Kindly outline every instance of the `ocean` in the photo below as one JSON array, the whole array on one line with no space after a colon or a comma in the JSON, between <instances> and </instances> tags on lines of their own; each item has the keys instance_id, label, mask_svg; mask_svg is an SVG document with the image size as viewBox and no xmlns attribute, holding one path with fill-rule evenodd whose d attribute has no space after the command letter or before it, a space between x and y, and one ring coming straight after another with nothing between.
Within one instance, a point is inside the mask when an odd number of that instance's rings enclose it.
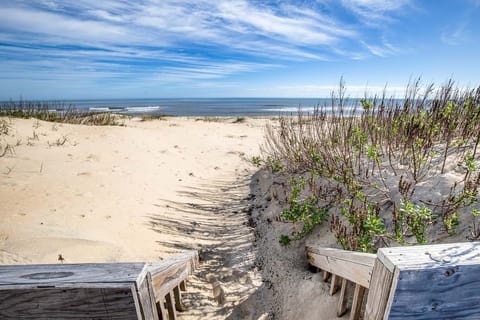
<instances>
[{"instance_id":1,"label":"ocean","mask_svg":"<svg viewBox=\"0 0 480 320\"><path fill-rule=\"evenodd\" d=\"M58 104L66 107L70 106L81 110L103 112L112 112L130 115L159 115L184 116L270 116L295 113L300 109L304 112L312 112L316 106L330 103L331 99L313 98L177 98L171 99L116 99L94 100L65 100Z\"/></svg>"}]
</instances>

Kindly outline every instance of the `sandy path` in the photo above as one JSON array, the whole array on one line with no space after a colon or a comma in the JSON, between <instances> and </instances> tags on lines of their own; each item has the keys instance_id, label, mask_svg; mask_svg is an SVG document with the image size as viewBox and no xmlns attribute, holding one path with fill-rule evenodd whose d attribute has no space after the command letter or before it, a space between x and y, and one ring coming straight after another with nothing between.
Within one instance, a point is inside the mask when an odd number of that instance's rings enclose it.
<instances>
[{"instance_id":1,"label":"sandy path","mask_svg":"<svg viewBox=\"0 0 480 320\"><path fill-rule=\"evenodd\" d=\"M246 160L257 154L266 120L250 119L241 123L233 123L234 118L218 122L181 118L170 118L166 120L146 121L128 120L125 127L91 127L65 124L61 125L33 120L12 120L9 136L4 138L11 144L19 144L13 153L0 158L0 264L58 263L58 254L63 255L66 263L89 262L154 261L186 248L200 249L204 262L200 270L192 280L190 291L186 296L186 303L194 307L183 317L190 318L208 317L224 319L235 305L242 302L259 282L258 277L253 270L252 233L247 223L249 179L255 169ZM213 285L221 293L214 300Z\"/></svg>"}]
</instances>

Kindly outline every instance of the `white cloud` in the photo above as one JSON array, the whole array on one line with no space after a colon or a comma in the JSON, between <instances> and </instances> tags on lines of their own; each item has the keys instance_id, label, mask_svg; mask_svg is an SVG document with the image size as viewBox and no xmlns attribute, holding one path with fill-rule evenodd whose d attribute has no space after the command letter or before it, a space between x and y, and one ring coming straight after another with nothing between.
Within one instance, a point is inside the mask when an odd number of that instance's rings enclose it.
<instances>
[{"instance_id":1,"label":"white cloud","mask_svg":"<svg viewBox=\"0 0 480 320\"><path fill-rule=\"evenodd\" d=\"M411 5L411 0L341 0L343 6L350 10L355 14L359 16L362 22L367 25L376 26L383 26L382 23L392 21L391 13L397 13L403 10L407 6Z\"/></svg>"},{"instance_id":2,"label":"white cloud","mask_svg":"<svg viewBox=\"0 0 480 320\"><path fill-rule=\"evenodd\" d=\"M0 14L0 58L1 78L19 78L71 80L76 78L88 81L111 79L126 81L133 79L158 81L162 83L204 81L226 78L230 75L274 68L297 61L326 61L338 58L361 59L369 55L388 55L397 53L385 40L381 45L362 42L363 32L322 10L318 3L289 0L276 1L273 6L261 1L241 0L145 0L141 1L83 0L61 1L57 0L25 1L3 0ZM409 2L405 0L394 2L375 0L342 0L344 5L357 15L366 15L370 12L380 16L400 9Z\"/></svg>"}]
</instances>

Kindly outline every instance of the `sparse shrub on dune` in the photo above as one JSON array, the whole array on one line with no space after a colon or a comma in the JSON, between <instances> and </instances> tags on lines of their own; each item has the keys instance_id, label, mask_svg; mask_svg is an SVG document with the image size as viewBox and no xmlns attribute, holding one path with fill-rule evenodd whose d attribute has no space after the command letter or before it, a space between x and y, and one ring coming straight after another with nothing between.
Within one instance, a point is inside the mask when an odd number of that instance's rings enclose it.
<instances>
[{"instance_id":1,"label":"sparse shrub on dune","mask_svg":"<svg viewBox=\"0 0 480 320\"><path fill-rule=\"evenodd\" d=\"M461 221L472 221L472 238L478 238L478 223L472 209L477 206L480 181L480 172L478 167L480 134L480 88L470 90L455 88L452 81L437 89L433 85L423 86L417 81L409 85L403 99L396 99L383 95L350 100L345 97L345 88L342 82L330 105L319 105L314 112L308 114L299 112L298 116L280 117L278 125L267 127L266 139L263 148L263 164L275 164L276 170L290 176L299 175L310 177L303 186L310 196L310 206L322 208L330 213L330 229L344 248L363 251L374 251L381 246L387 246L393 243L402 244L429 243L436 240L440 233L455 235ZM297 191L298 185L291 184L291 194ZM286 216L287 208L281 215Z\"/></svg>"},{"instance_id":2,"label":"sparse shrub on dune","mask_svg":"<svg viewBox=\"0 0 480 320\"><path fill-rule=\"evenodd\" d=\"M123 116L111 113L105 113L87 112L77 109L73 106L60 103L50 102L30 102L21 100L17 102L13 101L1 103L0 106L0 116L19 118L23 118L27 119L32 118L45 121L63 123L77 124L101 126L102 125L123 125L122 121L120 121Z\"/></svg>"},{"instance_id":3,"label":"sparse shrub on dune","mask_svg":"<svg viewBox=\"0 0 480 320\"><path fill-rule=\"evenodd\" d=\"M6 119L0 119L0 157L6 156L5 155L9 152L13 152L13 146L7 143L4 137L4 136L8 135L11 129L10 125Z\"/></svg>"}]
</instances>

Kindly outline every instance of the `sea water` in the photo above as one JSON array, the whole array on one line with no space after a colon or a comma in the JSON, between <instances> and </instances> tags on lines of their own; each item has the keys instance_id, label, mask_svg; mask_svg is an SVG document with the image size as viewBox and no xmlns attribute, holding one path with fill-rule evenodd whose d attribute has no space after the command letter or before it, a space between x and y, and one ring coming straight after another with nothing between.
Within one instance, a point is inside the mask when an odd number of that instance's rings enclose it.
<instances>
[{"instance_id":1,"label":"sea water","mask_svg":"<svg viewBox=\"0 0 480 320\"><path fill-rule=\"evenodd\" d=\"M62 101L63 105L73 107L84 111L107 112L112 112L133 115L159 115L184 116L271 116L282 114L295 114L300 110L305 113L312 112L317 106L331 104L331 99L313 98L173 98L171 99L116 99L94 100L70 100Z\"/></svg>"}]
</instances>

